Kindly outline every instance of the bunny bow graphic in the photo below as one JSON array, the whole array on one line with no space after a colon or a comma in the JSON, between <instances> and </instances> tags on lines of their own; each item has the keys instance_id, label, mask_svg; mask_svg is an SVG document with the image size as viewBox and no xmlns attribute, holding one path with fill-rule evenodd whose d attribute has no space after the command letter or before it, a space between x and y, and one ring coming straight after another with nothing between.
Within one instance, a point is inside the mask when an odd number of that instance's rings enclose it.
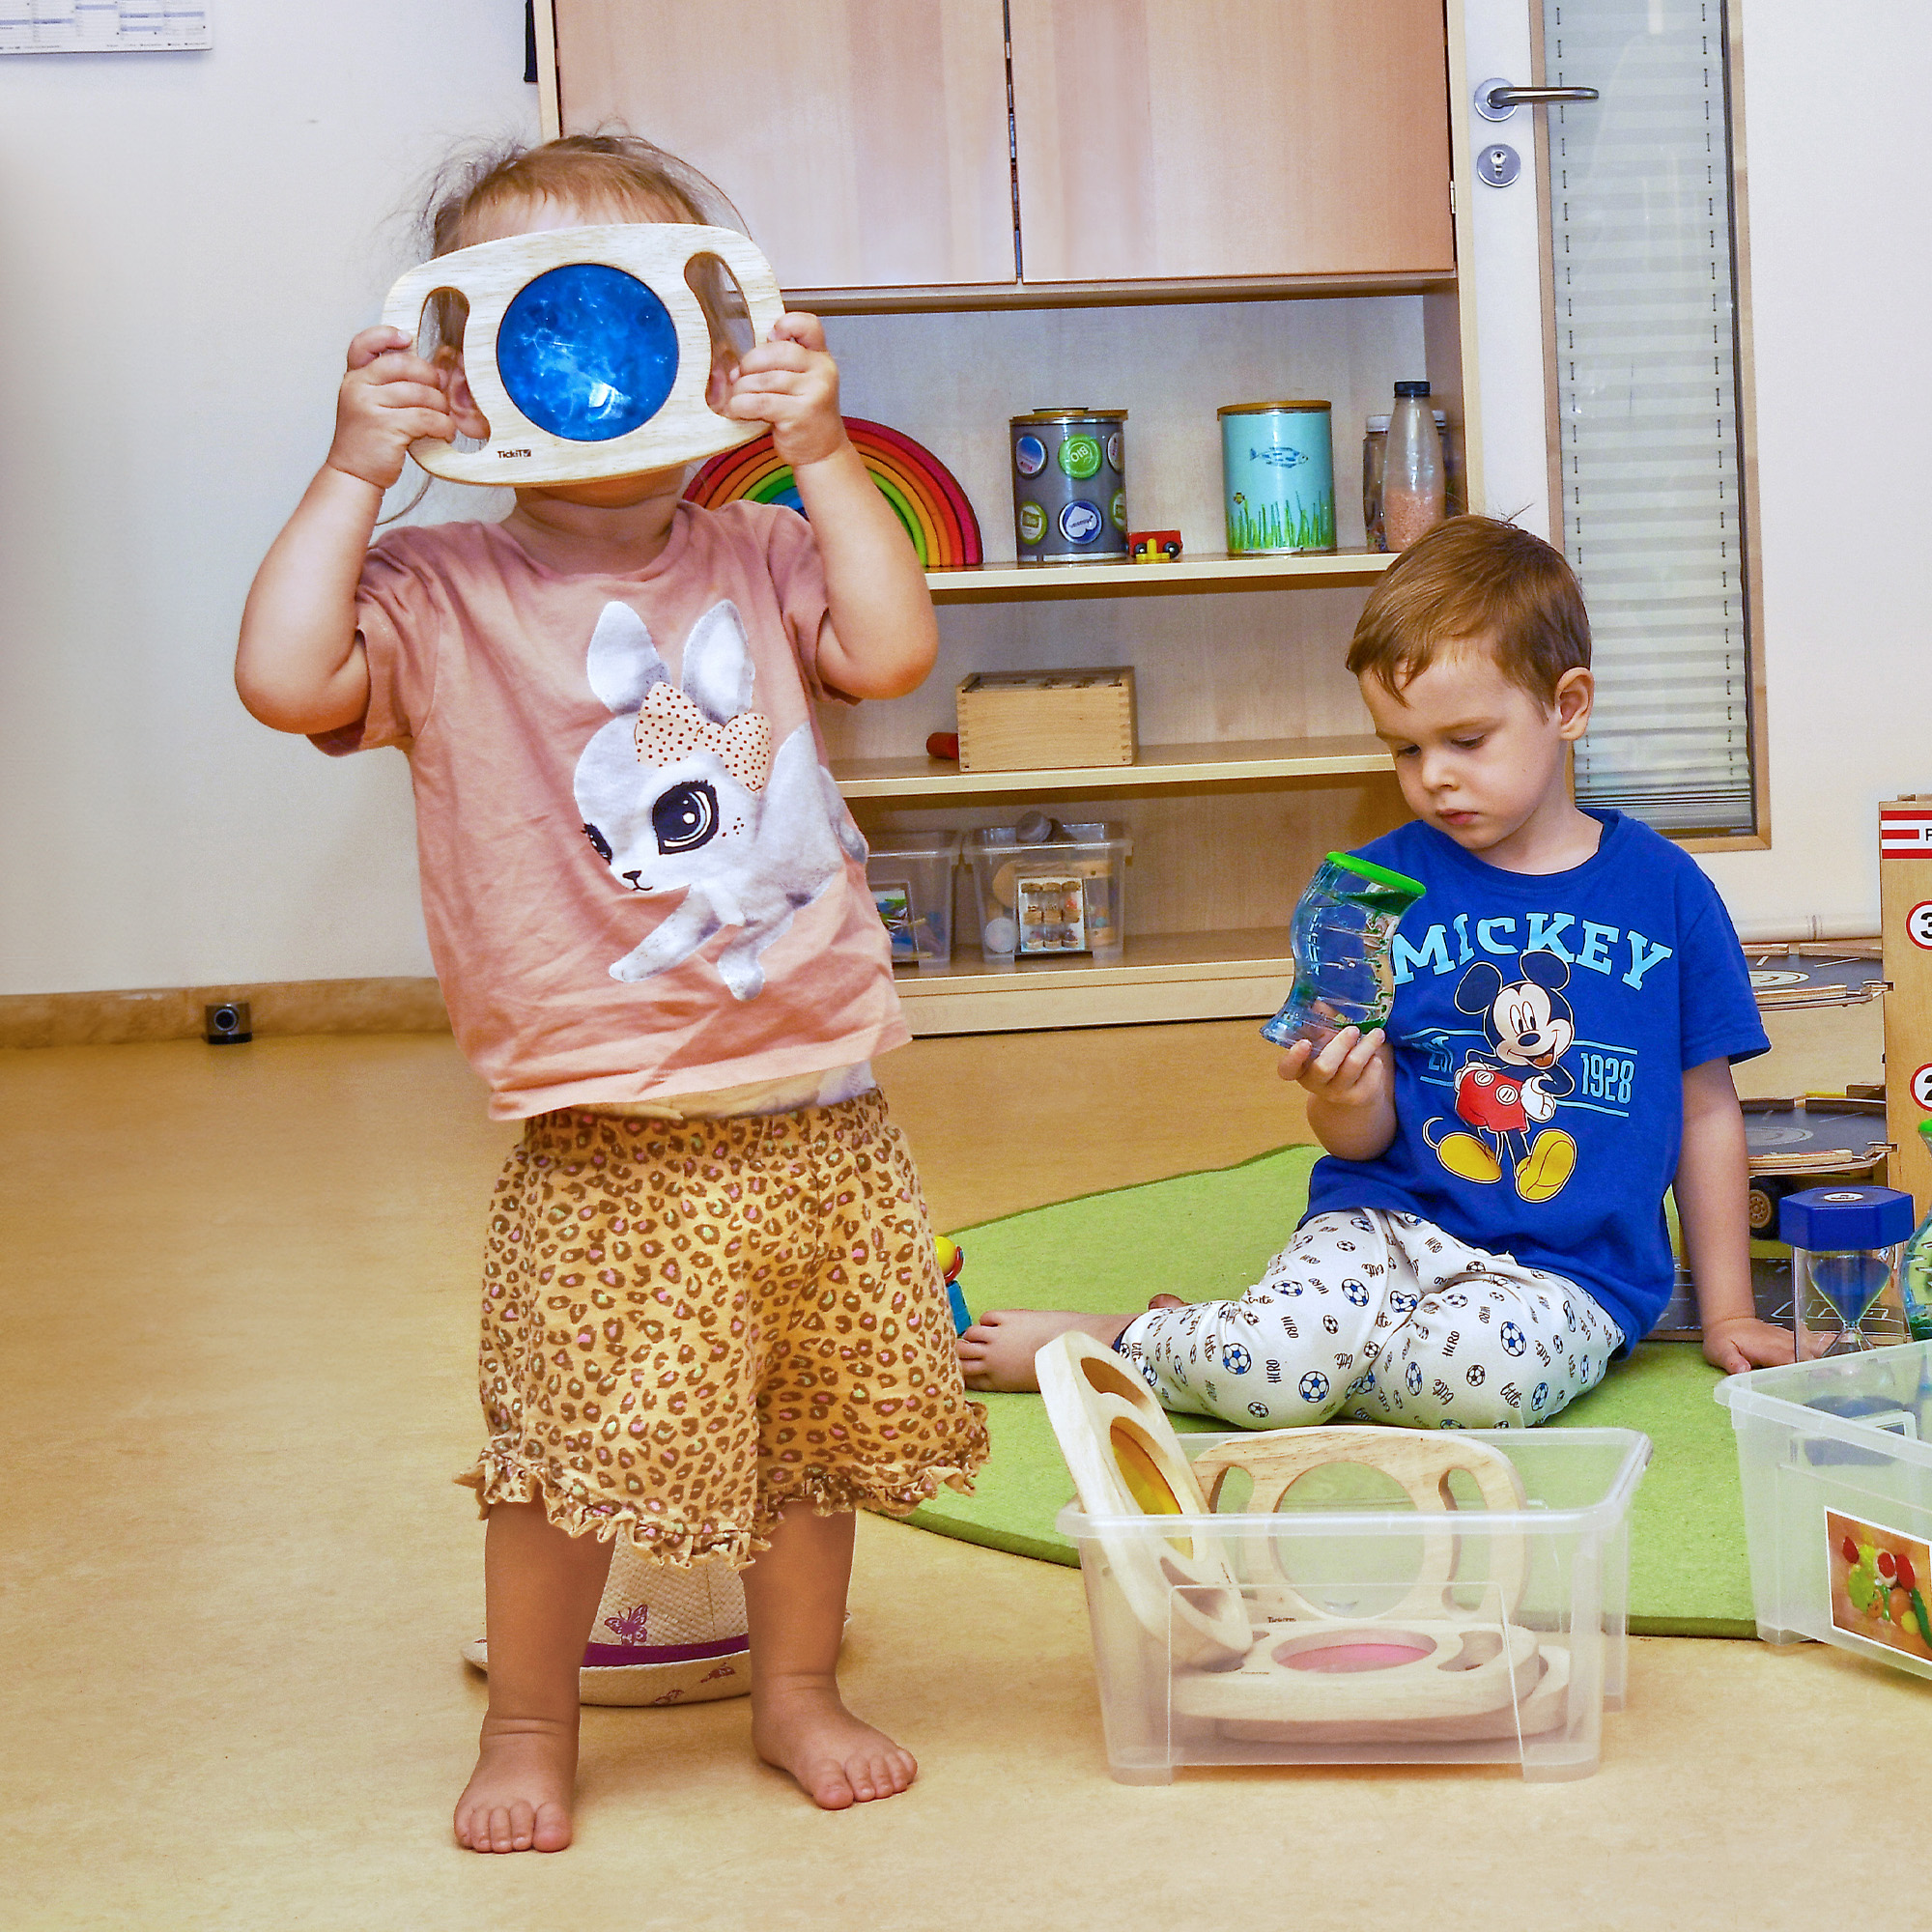
<instances>
[{"instance_id":1,"label":"bunny bow graphic","mask_svg":"<svg viewBox=\"0 0 1932 1932\"><path fill-rule=\"evenodd\" d=\"M721 600L690 626L675 682L638 612L615 600L605 605L586 646L587 683L611 715L580 754L574 778L575 799L591 847L626 894L678 900L609 972L621 982L636 983L683 966L703 952L734 1001L755 1000L766 982L760 956L866 856L866 846L818 753L809 717L775 746L768 716L753 709L756 675L742 618L732 602Z\"/></svg>"},{"instance_id":2,"label":"bunny bow graphic","mask_svg":"<svg viewBox=\"0 0 1932 1932\"><path fill-rule=\"evenodd\" d=\"M648 766L670 766L699 751L711 753L748 791L762 792L769 779L772 759L772 735L769 722L759 713L745 711L721 724L710 722L692 698L667 682L653 683L643 696L634 733L639 762Z\"/></svg>"}]
</instances>

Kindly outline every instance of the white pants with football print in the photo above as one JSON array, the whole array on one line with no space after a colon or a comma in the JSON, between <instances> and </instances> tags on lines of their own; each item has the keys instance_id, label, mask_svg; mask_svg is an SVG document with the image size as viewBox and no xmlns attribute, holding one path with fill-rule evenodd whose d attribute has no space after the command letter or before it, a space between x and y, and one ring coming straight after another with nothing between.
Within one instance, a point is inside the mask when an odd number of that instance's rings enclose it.
<instances>
[{"instance_id":1,"label":"white pants with football print","mask_svg":"<svg viewBox=\"0 0 1932 1932\"><path fill-rule=\"evenodd\" d=\"M1375 1209L1322 1213L1306 1223L1242 1298L1149 1312L1132 1321L1118 1343L1166 1407L1255 1430L1351 1420L1419 1428L1527 1427L1547 1420L1602 1378L1623 1337L1616 1323L1586 1292L1565 1279L1466 1244L1418 1216Z\"/></svg>"}]
</instances>

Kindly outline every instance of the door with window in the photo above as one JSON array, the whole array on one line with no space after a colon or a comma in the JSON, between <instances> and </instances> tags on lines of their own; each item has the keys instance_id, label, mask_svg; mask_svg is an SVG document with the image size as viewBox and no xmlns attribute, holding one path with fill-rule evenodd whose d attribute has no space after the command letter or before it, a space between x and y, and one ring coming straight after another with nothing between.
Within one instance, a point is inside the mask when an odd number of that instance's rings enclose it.
<instances>
[{"instance_id":1,"label":"door with window","mask_svg":"<svg viewBox=\"0 0 1932 1932\"><path fill-rule=\"evenodd\" d=\"M1599 697L1592 728L1576 758L1579 803L1621 808L1668 833L1714 843L1759 843L1764 836L1749 479L1740 130L1729 82L1730 46L1724 0L1463 0L1471 103L1468 187L1477 288L1480 408L1490 511L1513 517L1562 547L1579 576L1591 611Z\"/></svg>"}]
</instances>

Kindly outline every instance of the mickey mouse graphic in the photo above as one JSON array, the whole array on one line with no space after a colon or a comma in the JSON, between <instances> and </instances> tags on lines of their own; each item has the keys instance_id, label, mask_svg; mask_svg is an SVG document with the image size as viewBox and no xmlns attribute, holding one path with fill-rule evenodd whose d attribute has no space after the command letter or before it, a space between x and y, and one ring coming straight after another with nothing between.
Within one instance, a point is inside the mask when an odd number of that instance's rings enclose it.
<instances>
[{"instance_id":1,"label":"mickey mouse graphic","mask_svg":"<svg viewBox=\"0 0 1932 1932\"><path fill-rule=\"evenodd\" d=\"M1575 1040L1576 1030L1570 1007L1559 992L1569 979L1569 964L1556 953L1538 950L1520 954L1519 978L1508 981L1490 962L1472 963L1455 990L1458 1010L1482 1017L1489 1051L1469 1050L1454 1080L1456 1116L1466 1127L1432 1139L1433 1120L1424 1125L1424 1137L1447 1171L1463 1179L1484 1183L1499 1181L1507 1164L1520 1199L1536 1204L1560 1193L1576 1167L1577 1148L1572 1135L1550 1124L1559 1099L1575 1091L1574 1077L1557 1064Z\"/></svg>"}]
</instances>

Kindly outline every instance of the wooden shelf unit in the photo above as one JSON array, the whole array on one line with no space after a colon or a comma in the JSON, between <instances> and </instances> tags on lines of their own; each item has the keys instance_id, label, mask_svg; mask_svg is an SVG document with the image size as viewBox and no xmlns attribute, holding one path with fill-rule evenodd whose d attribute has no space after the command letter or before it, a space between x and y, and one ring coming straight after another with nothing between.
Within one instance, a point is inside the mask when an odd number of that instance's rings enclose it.
<instances>
[{"instance_id":1,"label":"wooden shelf unit","mask_svg":"<svg viewBox=\"0 0 1932 1932\"><path fill-rule=\"evenodd\" d=\"M951 969L896 974L910 1024L923 1034L1267 1015L1289 983L1287 927L1296 895L1325 849L1361 844L1406 815L1342 655L1364 598L1391 559L1360 550L1270 559L1224 556L1218 406L1271 396L1330 399L1340 540L1363 542L1354 486L1363 416L1388 408L1391 381L1423 376L1462 435L1471 503L1485 508L1477 420L1474 289L1469 264L1472 132L1461 10L1431 0L1317 0L1284 13L1241 0L536 0L537 51L546 134L627 122L714 176L736 199L784 288L826 316L848 413L889 423L938 453L977 509L990 560L926 577L940 614L940 660L923 691L889 706L821 707L823 736L836 779L868 838L1009 823L1035 798L1065 820L1119 820L1132 838L1122 963L1043 959L987 971L966 882ZM1187 553L1175 564L1021 566L1011 560L1009 415L1069 402L1126 409L1130 526L1181 529ZM1133 665L1143 744L1130 767L969 774L922 754L928 732L953 729L952 692L969 671ZM701 84L724 30L742 52L727 117Z\"/></svg>"}]
</instances>

